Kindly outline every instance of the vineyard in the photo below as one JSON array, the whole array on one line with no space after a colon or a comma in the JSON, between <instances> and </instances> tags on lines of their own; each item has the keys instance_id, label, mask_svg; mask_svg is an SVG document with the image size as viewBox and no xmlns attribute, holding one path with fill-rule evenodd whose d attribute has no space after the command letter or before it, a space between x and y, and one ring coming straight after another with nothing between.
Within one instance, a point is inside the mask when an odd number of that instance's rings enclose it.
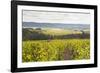
<instances>
[{"instance_id":1,"label":"vineyard","mask_svg":"<svg viewBox=\"0 0 100 73\"><path fill-rule=\"evenodd\" d=\"M53 61L68 60L76 60L89 59L90 57L90 40L88 39L54 39L52 40L33 40L23 41L22 46L22 61L25 62L29 62L44 61Z\"/></svg>"}]
</instances>

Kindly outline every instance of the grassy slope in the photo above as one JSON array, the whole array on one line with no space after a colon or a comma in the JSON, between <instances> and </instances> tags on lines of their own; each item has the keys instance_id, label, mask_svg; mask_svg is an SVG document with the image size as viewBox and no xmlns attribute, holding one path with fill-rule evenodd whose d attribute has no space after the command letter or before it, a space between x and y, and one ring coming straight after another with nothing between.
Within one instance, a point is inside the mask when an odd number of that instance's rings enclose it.
<instances>
[{"instance_id":1,"label":"grassy slope","mask_svg":"<svg viewBox=\"0 0 100 73\"><path fill-rule=\"evenodd\" d=\"M65 29L67 30L61 29L43 29L42 31L40 30L30 30L32 31L36 31L42 33L46 35L62 35L75 34L81 34L81 32L79 31L69 30Z\"/></svg>"}]
</instances>

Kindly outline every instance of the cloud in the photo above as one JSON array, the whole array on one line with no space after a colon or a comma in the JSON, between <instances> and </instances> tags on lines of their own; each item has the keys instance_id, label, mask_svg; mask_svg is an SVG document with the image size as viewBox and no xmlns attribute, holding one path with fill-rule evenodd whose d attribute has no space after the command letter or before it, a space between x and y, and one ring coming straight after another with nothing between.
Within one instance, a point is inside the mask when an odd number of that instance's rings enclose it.
<instances>
[{"instance_id":1,"label":"cloud","mask_svg":"<svg viewBox=\"0 0 100 73\"><path fill-rule=\"evenodd\" d=\"M90 24L90 21L91 17L89 13L87 14L83 13L79 13L65 12L67 13L63 12L65 13L61 12L56 12L42 11L30 11L24 10L23 13L23 22L37 22L50 23L67 23L80 24Z\"/></svg>"}]
</instances>

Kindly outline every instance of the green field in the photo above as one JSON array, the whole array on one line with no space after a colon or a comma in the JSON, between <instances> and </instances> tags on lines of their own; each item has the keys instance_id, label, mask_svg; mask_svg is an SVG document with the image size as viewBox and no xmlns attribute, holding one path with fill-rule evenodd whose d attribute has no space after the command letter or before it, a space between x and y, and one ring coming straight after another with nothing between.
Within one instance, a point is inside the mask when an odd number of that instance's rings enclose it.
<instances>
[{"instance_id":1,"label":"green field","mask_svg":"<svg viewBox=\"0 0 100 73\"><path fill-rule=\"evenodd\" d=\"M64 30L56 29L57 30L51 29L53 30L49 29L42 30L28 29L23 29L23 33L22 50L22 61L25 62L30 62L45 61L43 62L48 61L53 61L70 60L75 60L90 59L90 46L89 31L88 34L86 30L83 35L81 31L68 30Z\"/></svg>"},{"instance_id":2,"label":"green field","mask_svg":"<svg viewBox=\"0 0 100 73\"><path fill-rule=\"evenodd\" d=\"M79 31L70 30L58 29L45 29L41 31L43 32L41 33L48 35L62 35L75 34L81 34L81 32ZM36 30L35 29L35 31L36 31Z\"/></svg>"}]
</instances>

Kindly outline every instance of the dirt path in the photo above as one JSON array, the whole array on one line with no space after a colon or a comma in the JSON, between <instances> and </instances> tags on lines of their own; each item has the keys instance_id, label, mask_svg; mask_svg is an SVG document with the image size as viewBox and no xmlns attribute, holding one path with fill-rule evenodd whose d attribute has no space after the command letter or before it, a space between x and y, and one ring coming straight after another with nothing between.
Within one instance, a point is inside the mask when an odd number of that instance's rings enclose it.
<instances>
[{"instance_id":1,"label":"dirt path","mask_svg":"<svg viewBox=\"0 0 100 73\"><path fill-rule=\"evenodd\" d=\"M64 60L70 60L72 55L72 51L68 49L65 49L63 53Z\"/></svg>"}]
</instances>

